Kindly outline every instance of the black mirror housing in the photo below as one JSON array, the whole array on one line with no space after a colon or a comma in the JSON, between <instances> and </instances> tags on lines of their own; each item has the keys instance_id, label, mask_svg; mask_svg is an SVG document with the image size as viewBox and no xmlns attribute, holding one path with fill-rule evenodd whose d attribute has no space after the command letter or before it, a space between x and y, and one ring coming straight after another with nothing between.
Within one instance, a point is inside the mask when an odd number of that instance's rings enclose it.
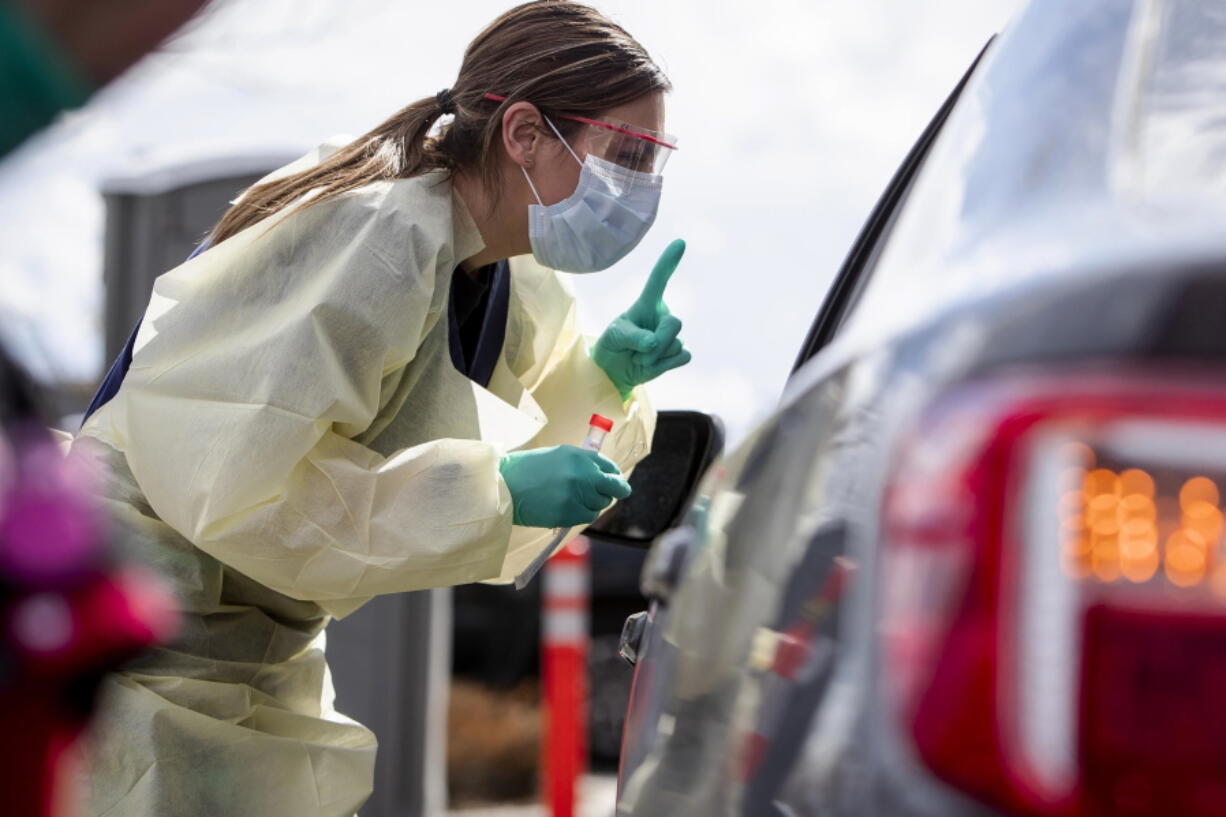
<instances>
[{"instance_id":1,"label":"black mirror housing","mask_svg":"<svg viewBox=\"0 0 1226 817\"><path fill-rule=\"evenodd\" d=\"M636 467L629 479L633 492L629 498L618 503L586 530L586 535L599 540L640 548L649 548L656 537L678 524L691 500L699 478L723 451L724 437L722 426L717 418L700 412L686 411L663 411L658 414L651 454Z\"/></svg>"}]
</instances>

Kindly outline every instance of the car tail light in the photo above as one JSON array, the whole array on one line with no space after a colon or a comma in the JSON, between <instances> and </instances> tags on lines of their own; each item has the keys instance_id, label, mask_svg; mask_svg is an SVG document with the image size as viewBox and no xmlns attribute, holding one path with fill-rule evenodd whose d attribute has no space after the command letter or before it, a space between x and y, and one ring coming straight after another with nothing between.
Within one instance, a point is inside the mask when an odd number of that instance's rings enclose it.
<instances>
[{"instance_id":1,"label":"car tail light","mask_svg":"<svg viewBox=\"0 0 1226 817\"><path fill-rule=\"evenodd\" d=\"M1226 814L1226 571L1222 503L1226 487L1226 387L1206 380L1121 376L1017 377L965 385L935 402L902 449L885 502L882 624L888 688L921 760L944 780L999 807L1023 814L1199 817Z\"/></svg>"}]
</instances>

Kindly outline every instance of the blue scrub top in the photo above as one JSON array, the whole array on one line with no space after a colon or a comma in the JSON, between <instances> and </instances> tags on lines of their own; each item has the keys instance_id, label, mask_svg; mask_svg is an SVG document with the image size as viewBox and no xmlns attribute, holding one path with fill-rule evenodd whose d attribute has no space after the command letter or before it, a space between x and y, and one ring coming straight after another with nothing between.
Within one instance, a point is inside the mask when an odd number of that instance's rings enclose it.
<instances>
[{"instance_id":1,"label":"blue scrub top","mask_svg":"<svg viewBox=\"0 0 1226 817\"><path fill-rule=\"evenodd\" d=\"M456 369L483 387L488 387L504 343L510 296L510 274L508 262L504 261L481 269L475 279L457 267L453 273L449 298L449 339L451 359Z\"/></svg>"}]
</instances>

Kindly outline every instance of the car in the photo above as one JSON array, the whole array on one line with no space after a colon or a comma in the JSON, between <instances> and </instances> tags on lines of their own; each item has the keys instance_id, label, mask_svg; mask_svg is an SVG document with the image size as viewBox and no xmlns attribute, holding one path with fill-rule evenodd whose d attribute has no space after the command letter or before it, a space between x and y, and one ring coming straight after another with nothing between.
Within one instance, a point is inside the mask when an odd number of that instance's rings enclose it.
<instances>
[{"instance_id":1,"label":"car","mask_svg":"<svg viewBox=\"0 0 1226 817\"><path fill-rule=\"evenodd\" d=\"M777 412L695 481L658 489L694 496L682 523L654 541L641 581L652 606L627 622L621 650L637 669L623 743L617 814L629 817L960 817L994 815L1205 817L1226 814L1226 569L1220 492L1226 478L1226 10L1206 0L1033 0L985 49L921 136L875 207L821 304ZM634 475L648 483L662 459L654 453Z\"/></svg>"}]
</instances>

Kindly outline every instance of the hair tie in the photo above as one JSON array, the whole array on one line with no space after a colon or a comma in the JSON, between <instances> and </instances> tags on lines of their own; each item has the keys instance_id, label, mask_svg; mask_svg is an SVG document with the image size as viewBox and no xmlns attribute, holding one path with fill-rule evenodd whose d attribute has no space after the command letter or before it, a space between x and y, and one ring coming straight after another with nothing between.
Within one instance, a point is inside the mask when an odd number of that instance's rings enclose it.
<instances>
[{"instance_id":1,"label":"hair tie","mask_svg":"<svg viewBox=\"0 0 1226 817\"><path fill-rule=\"evenodd\" d=\"M436 94L436 102L442 114L451 114L455 113L455 101L451 88L445 88Z\"/></svg>"}]
</instances>

